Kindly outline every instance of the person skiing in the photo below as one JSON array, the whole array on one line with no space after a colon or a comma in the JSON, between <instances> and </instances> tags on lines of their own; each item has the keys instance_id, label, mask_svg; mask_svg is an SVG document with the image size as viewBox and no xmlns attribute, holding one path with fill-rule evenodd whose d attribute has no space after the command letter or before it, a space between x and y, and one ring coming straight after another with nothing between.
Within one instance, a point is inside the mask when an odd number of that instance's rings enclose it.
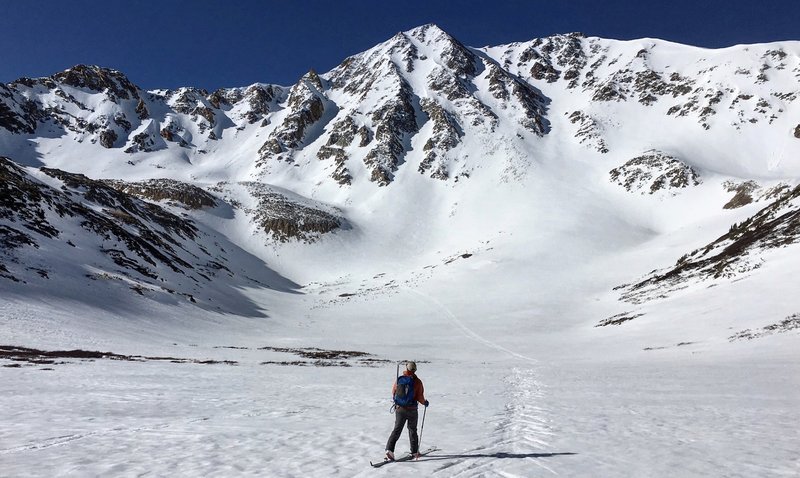
<instances>
[{"instance_id":1,"label":"person skiing","mask_svg":"<svg viewBox=\"0 0 800 478\"><path fill-rule=\"evenodd\" d=\"M414 361L406 363L406 370L398 377L393 386L392 393L394 401L395 424L387 443L385 453L385 459L391 461L395 460L394 453L395 446L402 432L403 428L407 423L412 459L419 459L419 439L417 430L418 416L418 404L429 407L429 401L425 399L423 383L416 375L417 366Z\"/></svg>"}]
</instances>

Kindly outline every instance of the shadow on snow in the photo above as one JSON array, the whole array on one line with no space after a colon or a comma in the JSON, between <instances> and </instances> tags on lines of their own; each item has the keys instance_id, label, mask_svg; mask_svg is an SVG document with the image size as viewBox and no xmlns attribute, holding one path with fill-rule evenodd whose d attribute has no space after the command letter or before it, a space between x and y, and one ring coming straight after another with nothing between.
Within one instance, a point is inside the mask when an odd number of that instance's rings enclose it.
<instances>
[{"instance_id":1,"label":"shadow on snow","mask_svg":"<svg viewBox=\"0 0 800 478\"><path fill-rule=\"evenodd\" d=\"M559 456L564 456L577 455L577 453L571 452L543 453L514 453L498 452L496 453L476 453L454 454L443 455L441 454L432 454L425 457L422 461L444 460L453 459L484 458L507 459L543 458L547 458Z\"/></svg>"}]
</instances>

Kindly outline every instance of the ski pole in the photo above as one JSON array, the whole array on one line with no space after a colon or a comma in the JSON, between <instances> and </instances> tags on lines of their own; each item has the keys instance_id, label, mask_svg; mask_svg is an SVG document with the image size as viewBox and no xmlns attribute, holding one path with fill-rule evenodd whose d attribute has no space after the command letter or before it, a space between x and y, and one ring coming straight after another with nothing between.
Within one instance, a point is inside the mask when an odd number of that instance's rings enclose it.
<instances>
[{"instance_id":1,"label":"ski pole","mask_svg":"<svg viewBox=\"0 0 800 478\"><path fill-rule=\"evenodd\" d=\"M421 445L422 434L424 430L424 426L425 418L427 410L427 406L424 408L422 422L421 424L419 437L418 444L418 450L422 450Z\"/></svg>"},{"instance_id":2,"label":"ski pole","mask_svg":"<svg viewBox=\"0 0 800 478\"><path fill-rule=\"evenodd\" d=\"M400 375L400 364L404 362L405 361L398 361L396 365L396 374L394 378L395 384ZM396 408L397 406L395 402L394 404L394 397L392 397L393 399L393 404L391 408L390 409L390 413L395 413Z\"/></svg>"}]
</instances>

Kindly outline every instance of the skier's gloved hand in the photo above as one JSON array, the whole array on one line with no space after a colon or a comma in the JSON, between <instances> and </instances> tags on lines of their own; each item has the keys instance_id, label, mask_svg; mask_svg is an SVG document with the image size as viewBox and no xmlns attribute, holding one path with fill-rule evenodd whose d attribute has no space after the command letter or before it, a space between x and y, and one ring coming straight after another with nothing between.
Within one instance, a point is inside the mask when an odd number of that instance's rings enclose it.
<instances>
[{"instance_id":1,"label":"skier's gloved hand","mask_svg":"<svg viewBox=\"0 0 800 478\"><path fill-rule=\"evenodd\" d=\"M429 402L427 399L424 403L424 406L427 407L429 406Z\"/></svg>"}]
</instances>

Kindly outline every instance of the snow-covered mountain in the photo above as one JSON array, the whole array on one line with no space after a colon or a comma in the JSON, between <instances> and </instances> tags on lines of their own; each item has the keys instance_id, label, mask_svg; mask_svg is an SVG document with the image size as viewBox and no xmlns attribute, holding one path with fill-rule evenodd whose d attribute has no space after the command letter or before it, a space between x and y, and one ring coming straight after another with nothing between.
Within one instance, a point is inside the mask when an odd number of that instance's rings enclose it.
<instances>
[{"instance_id":1,"label":"snow-covered mountain","mask_svg":"<svg viewBox=\"0 0 800 478\"><path fill-rule=\"evenodd\" d=\"M432 476L531 476L531 465L570 476L791 474L796 467L797 332L800 328L796 273L800 267L800 41L704 49L653 39L622 41L568 34L485 48L468 47L433 24L398 34L323 74L311 70L293 85L256 84L210 92L196 88L145 91L116 69L80 65L46 78L23 78L0 86L0 352L6 394L0 403L13 419L0 434L0 460L11 475L118 474L297 476L354 476L361 468L340 450L381 452L384 429L373 417L387 405L382 363L417 358L433 405L425 434L446 451L419 468ZM330 396L340 395L342 382L363 384L339 419L329 417ZM33 366L58 369L52 381L36 380ZM164 430L180 433L182 440L161 440ZM47 410L54 395L63 407Z\"/></svg>"},{"instance_id":2,"label":"snow-covered mountain","mask_svg":"<svg viewBox=\"0 0 800 478\"><path fill-rule=\"evenodd\" d=\"M0 87L0 153L8 157L2 165L13 180L4 183L4 278L29 283L46 283L54 276L84 277L95 269L114 276L120 272L134 282L177 280L151 271L154 256L174 254L169 243L152 245L150 256L123 239L119 252L104 245L108 234L87 228L62 234L50 219L61 214L50 198L78 187L79 204L98 200L93 187L115 192L114 204L90 203L93 209L109 212L107 219L125 235L151 225L127 219L141 208L165 208L163 214L176 214L194 232L198 223L225 234L236 247L244 247L270 267L286 241L308 243L330 236L322 245L287 248L329 253L330 248L347 247L368 254L424 257L444 246L467 250L499 229L526 235L552 225L538 217L556 206L565 218L593 210L587 203L611 203L591 216L595 223L627 222L631 230L667 234L694 223L741 223L744 214L727 210L736 191L735 205L785 203L800 176L799 42L789 42L708 50L656 40L615 41L570 34L493 47L469 48L433 24L399 34L367 51L348 58L331 71L320 75L312 70L291 87L263 84L207 92L197 88L143 91L118 70L81 65L46 78L23 78ZM51 254L63 256L63 250L37 247L44 238L65 245L68 233L76 242L88 237L90 254L104 251L111 263L69 254L69 267L45 270ZM200 244L211 262L224 255L185 231L181 239ZM711 232L687 240L686 250L717 237ZM19 216L32 213L53 230L34 227ZM49 192L31 198L15 181ZM601 226L576 224L568 233L579 235ZM531 251L542 253L553 245L539 242ZM666 265L654 258L644 269ZM39 263L19 259L32 252ZM295 266L282 271L291 278ZM649 217L649 207L662 211Z\"/></svg>"}]
</instances>

